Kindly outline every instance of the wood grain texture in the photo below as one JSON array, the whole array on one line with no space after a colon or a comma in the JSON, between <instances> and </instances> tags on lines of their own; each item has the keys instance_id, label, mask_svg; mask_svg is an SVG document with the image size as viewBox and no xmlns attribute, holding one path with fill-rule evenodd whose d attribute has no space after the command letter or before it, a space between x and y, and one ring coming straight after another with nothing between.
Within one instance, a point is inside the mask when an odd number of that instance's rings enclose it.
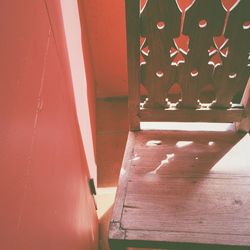
<instances>
[{"instance_id":1,"label":"wood grain texture","mask_svg":"<svg viewBox=\"0 0 250 250\"><path fill-rule=\"evenodd\" d=\"M139 8L140 0L126 0L126 13L127 47L127 55L128 61L127 59L128 74L129 100L129 122L131 130L140 130L140 125L138 115L140 99L140 92L139 94L140 89L139 56L140 52L139 47L140 49L139 29L140 25L139 20Z\"/></svg>"},{"instance_id":2,"label":"wood grain texture","mask_svg":"<svg viewBox=\"0 0 250 250\"><path fill-rule=\"evenodd\" d=\"M216 132L159 131L142 131L133 134L134 138L133 149L129 148L130 158L127 164L125 177L122 186L117 188L122 195L117 197L117 202L123 202L123 208L117 205L113 214L119 214L118 218L119 229L124 232L123 242L128 246L153 247L167 247L175 249L184 249L201 247L205 249L212 249L237 249L250 247L250 198L250 157L245 149L250 147L250 136L246 134L235 133L234 131Z\"/></svg>"},{"instance_id":3,"label":"wood grain texture","mask_svg":"<svg viewBox=\"0 0 250 250\"><path fill-rule=\"evenodd\" d=\"M109 233L109 238L110 240L115 239L124 239L125 235L123 230L120 227L120 222L122 214L123 206L126 193L127 183L128 174L131 163L130 159L132 158L135 136L133 132L129 132L125 151L122 165L120 173L119 184L119 188L117 189L115 202L114 204L113 213L110 220Z\"/></svg>"},{"instance_id":4,"label":"wood grain texture","mask_svg":"<svg viewBox=\"0 0 250 250\"><path fill-rule=\"evenodd\" d=\"M149 107L157 107L162 108L168 105L165 100L168 89L170 88L174 81L176 72L176 68L170 66L171 60L169 52L172 42L172 38L178 35L181 18L180 12L176 6L175 1L169 1L156 0L152 1L149 1L140 15L141 27L141 37L146 39L146 46L148 49L148 55L145 56L145 44L141 48L141 53L145 60L145 64L142 64L142 83L147 90L148 91L149 99L146 105ZM158 28L160 22L165 28Z\"/></svg>"},{"instance_id":5,"label":"wood grain texture","mask_svg":"<svg viewBox=\"0 0 250 250\"><path fill-rule=\"evenodd\" d=\"M185 20L183 30L183 34L189 36L189 50L186 56L186 62L178 66L178 75L177 79L182 88L182 95L181 106L195 108L199 105L198 101L202 88L213 82L212 75L212 67L208 65L209 57L208 51L213 41L213 36L218 35L223 24L225 14L219 1L205 1L199 0L194 2L194 3L185 15ZM202 20L208 24L205 27L201 28L198 23ZM196 71L197 75L194 75Z\"/></svg>"},{"instance_id":6,"label":"wood grain texture","mask_svg":"<svg viewBox=\"0 0 250 250\"><path fill-rule=\"evenodd\" d=\"M123 163L109 234L111 244L119 244L123 247L146 247L178 249L250 249L250 156L246 151L250 146L250 134L236 133L233 129L223 132L151 131L130 132ZM241 122L239 128L247 130L249 126L249 85L247 81L249 77L248 57L250 42L249 29L248 25L250 1L241 0L233 7L232 3L218 0L206 2L202 0L191 1L159 0L148 0L138 16L140 1L127 0L128 64L130 91L130 118L131 130L138 130L140 121L230 122ZM169 90L176 84L181 87L181 99L176 104L168 101ZM214 101L210 103L201 103L200 98L205 89L214 90ZM138 110L139 98L139 81L146 89L149 95ZM232 100L241 95L245 91L241 103L232 104ZM140 63L140 73L138 68Z\"/></svg>"},{"instance_id":7,"label":"wood grain texture","mask_svg":"<svg viewBox=\"0 0 250 250\"><path fill-rule=\"evenodd\" d=\"M250 19L250 15L248 10L250 7L250 1L246 0L241 1L233 8L226 10L220 0L215 0L207 2L202 0L197 0L184 11L177 4L175 0L149 0L140 14L140 32L141 46L140 50L141 76L141 83L146 89L148 93L148 99L144 104L144 108L151 108L164 109L170 106L169 100L170 96L169 92L172 86L177 83L181 88L181 98L177 107L181 109L186 108L190 108L195 109L200 106L200 100L204 91L210 89L214 94L214 99L211 103L212 108L225 110L231 107L231 101L238 102L236 97L242 95L249 77L248 55L250 46L250 39L249 28L243 28L244 24ZM177 121L181 121L180 117Z\"/></svg>"},{"instance_id":8,"label":"wood grain texture","mask_svg":"<svg viewBox=\"0 0 250 250\"><path fill-rule=\"evenodd\" d=\"M250 132L250 77L248 80L248 83L243 95L241 102L241 103L245 108L245 118L239 123L237 123L237 126L238 130L244 131L246 132Z\"/></svg>"},{"instance_id":9,"label":"wood grain texture","mask_svg":"<svg viewBox=\"0 0 250 250\"><path fill-rule=\"evenodd\" d=\"M223 34L228 41L223 48L224 50L228 47L228 56L224 57L222 56L223 61L222 65L218 66L214 74L214 84L216 92L216 101L215 106L224 107L229 107L233 97L236 94L243 91L247 83L249 76L249 67L247 67L248 61L248 55L250 47L250 34L249 29L247 30L243 28L244 21L250 20L249 7L250 9L250 2L246 0L241 0L238 4L229 14L228 18L228 22L225 26L225 33Z\"/></svg>"},{"instance_id":10,"label":"wood grain texture","mask_svg":"<svg viewBox=\"0 0 250 250\"><path fill-rule=\"evenodd\" d=\"M216 109L178 109L174 108L168 109L158 109L142 108L139 114L141 121L161 121L194 122L231 122L243 120L242 119L244 115L244 110L240 108L230 109L226 110Z\"/></svg>"}]
</instances>

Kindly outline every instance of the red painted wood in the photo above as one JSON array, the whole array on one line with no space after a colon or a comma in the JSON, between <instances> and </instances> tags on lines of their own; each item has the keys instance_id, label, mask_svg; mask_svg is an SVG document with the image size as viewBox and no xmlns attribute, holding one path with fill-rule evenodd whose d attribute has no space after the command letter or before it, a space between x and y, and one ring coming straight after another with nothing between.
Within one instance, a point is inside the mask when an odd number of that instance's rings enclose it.
<instances>
[{"instance_id":1,"label":"red painted wood","mask_svg":"<svg viewBox=\"0 0 250 250\"><path fill-rule=\"evenodd\" d=\"M68 75L70 70L63 62L61 54L65 53L65 40L60 28L53 32L45 2L41 0L34 1L30 0L25 4L21 1L4 1L0 2L0 29L2 35L0 41L0 120L0 218L1 223L0 234L0 249L37 250L41 249L56 250L80 249L97 250L97 220L93 201L88 189L89 172L85 152L88 146L83 147L73 90L73 83ZM60 14L59 2L54 1L50 8L50 13L56 16ZM60 26L62 17L54 17L56 27Z\"/></svg>"}]
</instances>

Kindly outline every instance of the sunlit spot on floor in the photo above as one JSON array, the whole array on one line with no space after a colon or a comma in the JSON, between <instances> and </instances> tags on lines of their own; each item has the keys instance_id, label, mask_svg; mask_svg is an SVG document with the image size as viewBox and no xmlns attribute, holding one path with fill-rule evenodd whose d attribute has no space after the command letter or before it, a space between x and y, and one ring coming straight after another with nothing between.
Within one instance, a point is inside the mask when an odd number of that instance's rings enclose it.
<instances>
[{"instance_id":1,"label":"sunlit spot on floor","mask_svg":"<svg viewBox=\"0 0 250 250\"><path fill-rule=\"evenodd\" d=\"M160 165L156 167L156 169L148 173L153 174L157 174L157 172L161 169L159 168L165 167L167 166L169 162L173 160L175 155L174 153L170 154L166 154L166 158L165 159L161 161Z\"/></svg>"},{"instance_id":2,"label":"sunlit spot on floor","mask_svg":"<svg viewBox=\"0 0 250 250\"><path fill-rule=\"evenodd\" d=\"M177 147L180 148L188 146L194 143L192 142L194 141L178 141L176 144Z\"/></svg>"},{"instance_id":3,"label":"sunlit spot on floor","mask_svg":"<svg viewBox=\"0 0 250 250\"><path fill-rule=\"evenodd\" d=\"M121 168L120 172L120 176L124 176L126 174L126 170L123 168Z\"/></svg>"},{"instance_id":4,"label":"sunlit spot on floor","mask_svg":"<svg viewBox=\"0 0 250 250\"><path fill-rule=\"evenodd\" d=\"M138 156L134 158L131 160L135 161L139 160L141 157Z\"/></svg>"},{"instance_id":5,"label":"sunlit spot on floor","mask_svg":"<svg viewBox=\"0 0 250 250\"><path fill-rule=\"evenodd\" d=\"M102 218L103 215L110 209L114 202L116 190L116 187L109 187L105 188L97 188L96 202L97 204L97 211L98 219Z\"/></svg>"},{"instance_id":6,"label":"sunlit spot on floor","mask_svg":"<svg viewBox=\"0 0 250 250\"><path fill-rule=\"evenodd\" d=\"M151 140L147 142L146 145L147 146L156 146L161 144L163 142L160 140Z\"/></svg>"},{"instance_id":7,"label":"sunlit spot on floor","mask_svg":"<svg viewBox=\"0 0 250 250\"><path fill-rule=\"evenodd\" d=\"M250 152L250 135L246 134L243 138L226 153L216 164L211 170L210 172L223 173L228 173L226 174L233 173L239 173L240 175L244 175L244 173L249 173L250 163L250 154L247 152Z\"/></svg>"},{"instance_id":8,"label":"sunlit spot on floor","mask_svg":"<svg viewBox=\"0 0 250 250\"><path fill-rule=\"evenodd\" d=\"M135 161L136 161L140 159L141 157L137 155L139 154L135 154L133 158L130 160Z\"/></svg>"}]
</instances>

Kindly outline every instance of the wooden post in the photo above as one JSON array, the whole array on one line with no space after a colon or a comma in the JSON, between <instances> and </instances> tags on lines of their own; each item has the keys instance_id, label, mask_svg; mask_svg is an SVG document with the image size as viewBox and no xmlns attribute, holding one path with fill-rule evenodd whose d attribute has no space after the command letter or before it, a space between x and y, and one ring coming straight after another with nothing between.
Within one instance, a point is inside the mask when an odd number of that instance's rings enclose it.
<instances>
[{"instance_id":1,"label":"wooden post","mask_svg":"<svg viewBox=\"0 0 250 250\"><path fill-rule=\"evenodd\" d=\"M128 78L128 85L129 95L128 101L129 109L129 118L130 130L135 131L140 129L140 120L138 116L139 112L140 98L140 76L139 78L140 70L140 32L139 34L140 26L140 21L139 17L140 13L140 0L126 0L126 11L127 45L127 56Z\"/></svg>"},{"instance_id":2,"label":"wooden post","mask_svg":"<svg viewBox=\"0 0 250 250\"><path fill-rule=\"evenodd\" d=\"M241 131L250 132L250 78L249 78L242 98L241 103L244 107L245 109L244 113L245 118L243 118L241 122L237 123L236 122L236 126L237 130Z\"/></svg>"}]
</instances>

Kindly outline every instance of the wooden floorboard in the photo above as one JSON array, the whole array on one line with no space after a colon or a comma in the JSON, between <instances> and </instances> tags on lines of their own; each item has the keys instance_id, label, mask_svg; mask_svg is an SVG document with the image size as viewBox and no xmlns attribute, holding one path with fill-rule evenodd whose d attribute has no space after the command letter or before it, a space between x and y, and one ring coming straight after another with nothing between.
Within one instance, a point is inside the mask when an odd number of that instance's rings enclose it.
<instances>
[{"instance_id":1,"label":"wooden floorboard","mask_svg":"<svg viewBox=\"0 0 250 250\"><path fill-rule=\"evenodd\" d=\"M127 179L127 187L122 191L126 193L120 224L122 229L126 231L126 240L143 240L170 241L178 243L192 243L240 245L250 245L250 155L247 151L250 147L250 139L248 134L240 134L232 132L184 132L142 131L136 133L134 150Z\"/></svg>"},{"instance_id":2,"label":"wooden floorboard","mask_svg":"<svg viewBox=\"0 0 250 250\"><path fill-rule=\"evenodd\" d=\"M149 184L145 185L145 180L149 183L153 183L159 176L163 183L170 180L169 187L172 194L185 195L190 194L194 202L201 203L195 195L201 193L201 202L210 197L205 193L214 188L213 195L217 200L222 199L221 203L225 201L224 218L231 215L227 207L233 207L232 213L238 210L243 212L245 206L249 203L249 199L246 195L242 198L243 194L238 195L232 204L230 201L231 193L237 194L237 188L233 188L232 180L229 182L228 189L223 197L221 192L216 192L217 188L220 184L220 178L227 178L226 173L241 179L246 179L249 175L249 160L247 153L249 148L248 137L242 134L234 134L229 136L229 132L207 132L205 137L204 132L195 132L195 137L193 132L179 131L178 135L176 131L168 132L163 136L153 131L145 131L143 135L135 146L132 164L134 172L128 187L132 191L126 198L125 209L133 209L132 203L135 199L135 195L144 195L144 200L140 201L149 205L148 199L143 192L149 193L155 190L156 194L152 196L153 201L157 195L154 185ZM99 187L108 188L116 186L118 176L120 168L127 135L127 103L125 99L119 100L102 100L97 102L97 141L98 175ZM100 250L109 250L107 239L108 223L111 215L112 209L109 204L100 219ZM159 235L158 231L153 231L127 230L126 237L133 240L144 237L159 241ZM206 191L199 191L199 185L206 187L208 184L208 180L195 182L197 178L205 178L213 178L214 185ZM176 233L166 231L161 234L162 239L168 237L170 240L176 237ZM180 187L189 181L194 181L188 190L180 194ZM202 239L198 233L189 233L190 241L195 240L198 242ZM219 234L210 235L206 234L206 241L222 239ZM165 209L165 201L162 201L161 205L157 205L158 209ZM243 235L236 238L243 243L247 238ZM174 186L174 179L180 175L183 176L181 181L177 181ZM214 202L207 206L208 210L216 211L213 207ZM111 204L114 194L112 193L112 198L103 198L101 202L105 199ZM142 159L141 152L150 149L151 155L148 150ZM167 193L165 189L159 189L158 192ZM141 178L135 184L133 178ZM248 182L241 182L246 184L246 189L250 186ZM208 152L209 157L205 157L204 151ZM154 203L152 207L151 211L157 207ZM190 156L191 151L192 155L187 162L186 157ZM154 154L158 155L159 159L155 158ZM167 161L167 154L169 154L170 158ZM136 167L136 164L140 164L140 168ZM131 225L138 224L131 221ZM187 218L188 214L181 215ZM169 163L164 165L164 160ZM177 233L181 239L181 233ZM175 158L171 157L174 152ZM235 167L238 162L242 163ZM186 233L182 234L187 238ZM163 165L159 168L163 160ZM214 207L218 210L218 205ZM248 221L248 217L243 218ZM188 249L183 247L181 250ZM117 122L113 122L116 118ZM156 149L157 153L153 153ZM187 223L186 227L190 227ZM229 234L228 238L232 238Z\"/></svg>"}]
</instances>

